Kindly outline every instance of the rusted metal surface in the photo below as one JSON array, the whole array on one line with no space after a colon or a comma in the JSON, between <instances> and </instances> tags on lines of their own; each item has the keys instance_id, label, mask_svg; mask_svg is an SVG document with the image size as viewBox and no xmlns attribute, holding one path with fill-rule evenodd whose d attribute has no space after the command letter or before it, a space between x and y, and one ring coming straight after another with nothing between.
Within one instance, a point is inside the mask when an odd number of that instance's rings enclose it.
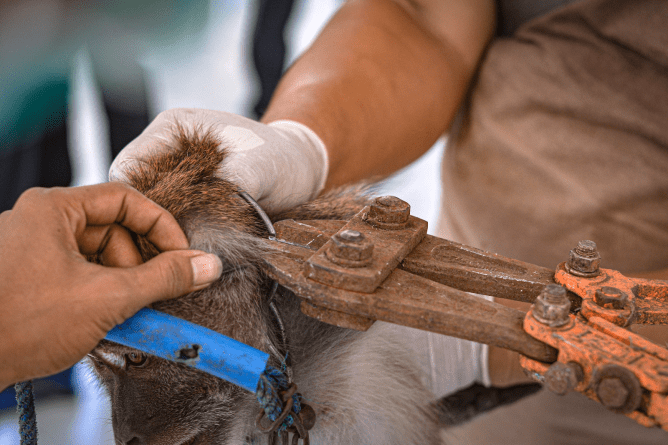
<instances>
[{"instance_id":1,"label":"rusted metal surface","mask_svg":"<svg viewBox=\"0 0 668 445\"><path fill-rule=\"evenodd\" d=\"M593 383L597 397L603 405L612 410L622 413L629 413L634 411L639 408L642 396L642 389L638 380L632 372L624 367L614 364L607 364L600 367L596 373L595 379Z\"/></svg>"},{"instance_id":2,"label":"rusted metal surface","mask_svg":"<svg viewBox=\"0 0 668 445\"><path fill-rule=\"evenodd\" d=\"M314 305L306 301L302 301L300 304L300 309L302 313L323 322L340 327L362 331L368 330L373 324L375 320L330 309L326 309Z\"/></svg>"},{"instance_id":3,"label":"rusted metal surface","mask_svg":"<svg viewBox=\"0 0 668 445\"><path fill-rule=\"evenodd\" d=\"M550 366L545 373L544 383L549 390L559 395L564 395L573 390L583 379L583 372L581 366L574 362L565 363L557 361Z\"/></svg>"},{"instance_id":4,"label":"rusted metal surface","mask_svg":"<svg viewBox=\"0 0 668 445\"><path fill-rule=\"evenodd\" d=\"M552 327L556 327L561 326L569 322L569 315L571 304L568 298L566 289L556 284L548 284L543 290L536 299L533 308L533 316L542 323Z\"/></svg>"},{"instance_id":5,"label":"rusted metal surface","mask_svg":"<svg viewBox=\"0 0 668 445\"><path fill-rule=\"evenodd\" d=\"M335 264L349 268L365 267L371 265L373 260L374 244L363 233L354 230L344 229L333 236L327 250L325 250L326 257Z\"/></svg>"},{"instance_id":6,"label":"rusted metal surface","mask_svg":"<svg viewBox=\"0 0 668 445\"><path fill-rule=\"evenodd\" d=\"M578 244L569 254L569 259L565 266L566 268L572 275L589 278L599 275L599 268L601 257L594 242L590 240L584 240L579 242Z\"/></svg>"},{"instance_id":7,"label":"rusted metal surface","mask_svg":"<svg viewBox=\"0 0 668 445\"><path fill-rule=\"evenodd\" d=\"M410 213L410 205L404 201L393 196L383 196L376 199L364 216L363 219L372 226L382 229L389 230L397 230L404 229L409 221Z\"/></svg>"},{"instance_id":8,"label":"rusted metal surface","mask_svg":"<svg viewBox=\"0 0 668 445\"><path fill-rule=\"evenodd\" d=\"M668 394L661 394L654 392L649 395L649 401L647 411L648 415L656 424L664 426L668 424Z\"/></svg>"},{"instance_id":9,"label":"rusted metal surface","mask_svg":"<svg viewBox=\"0 0 668 445\"><path fill-rule=\"evenodd\" d=\"M593 241L582 241L570 253L568 262L558 265L554 280L579 296L583 300L579 316L570 315L567 323L561 326L551 326L532 315L539 305L534 305L525 318L524 327L528 334L560 350L557 363L549 365L525 357L521 357L521 366L535 379L543 382L558 395L573 390L584 394L615 412L622 413L644 426L659 426L668 431L668 350L624 328L632 323L668 324L668 282L627 278L617 271L599 268L600 256Z\"/></svg>"},{"instance_id":10,"label":"rusted metal surface","mask_svg":"<svg viewBox=\"0 0 668 445\"><path fill-rule=\"evenodd\" d=\"M423 242L412 251L402 262L399 267L404 270L414 273L429 279L464 291L518 301L533 302L547 284L553 284L554 271L549 269L522 262L446 240L428 235ZM574 296L570 296L574 308L579 307L580 301Z\"/></svg>"},{"instance_id":11,"label":"rusted metal surface","mask_svg":"<svg viewBox=\"0 0 668 445\"><path fill-rule=\"evenodd\" d=\"M598 276L591 278L578 277L571 274L567 271L564 264L560 264L555 274L555 281L582 297L582 314L586 317L598 316L620 325L626 326L632 323L645 324L668 324L668 282L664 281L629 278L614 270L608 269L600 269ZM626 296L619 299L623 301L620 309L613 308L606 304L600 305L596 303L596 295L597 291L601 294L606 287L614 288ZM597 300L602 300L600 295Z\"/></svg>"},{"instance_id":12,"label":"rusted metal surface","mask_svg":"<svg viewBox=\"0 0 668 445\"><path fill-rule=\"evenodd\" d=\"M668 431L668 350L624 328L632 323L668 324L668 282L628 278L613 270L600 268L600 256L594 242L582 241L570 252L568 261L559 265L557 272L424 234L427 224L409 215L409 205L395 198L385 196L347 222L284 222L277 224L277 239L268 241L267 274L302 298L302 312L320 320L348 328L365 330L377 319L509 349L522 353L521 364L527 373L557 394L578 391L645 426L660 426ZM482 299L466 292L535 303L527 314Z\"/></svg>"},{"instance_id":13,"label":"rusted metal surface","mask_svg":"<svg viewBox=\"0 0 668 445\"><path fill-rule=\"evenodd\" d=\"M347 221L331 220L300 221L298 222L290 219L280 221L274 224L276 234L276 238L296 244L316 251L322 247L327 241L347 223Z\"/></svg>"},{"instance_id":14,"label":"rusted metal surface","mask_svg":"<svg viewBox=\"0 0 668 445\"><path fill-rule=\"evenodd\" d=\"M314 306L370 319L384 321L493 345L517 351L545 362L553 362L556 358L556 351L526 334L522 328L523 312L505 307L500 305L412 274L402 270L395 270L372 294L333 288L310 279L302 273L304 264L312 253L309 249L269 239L266 245L276 253L267 256L267 273L274 279Z\"/></svg>"},{"instance_id":15,"label":"rusted metal surface","mask_svg":"<svg viewBox=\"0 0 668 445\"><path fill-rule=\"evenodd\" d=\"M365 330L376 320L381 320L511 349L546 362L556 360L556 351L527 335L522 328L523 312L508 308L465 293L469 291L498 296L506 295L518 300L532 301L547 283L552 283L553 271L431 237L425 238L427 223L410 215L408 204L394 197L381 197L346 223L314 221L284 221L276 224L277 238L266 242L273 253L267 257L267 271L270 276L302 298L302 312L322 321L349 328ZM459 285L460 290L441 284L451 281ZM406 255L401 267L406 270L395 269Z\"/></svg>"},{"instance_id":16,"label":"rusted metal surface","mask_svg":"<svg viewBox=\"0 0 668 445\"><path fill-rule=\"evenodd\" d=\"M391 213L384 213L382 218L393 222L383 222L383 227L377 227L367 222L373 220L368 216L374 206L367 206L350 220L341 230L308 259L304 267L304 272L307 277L320 283L337 288L361 292L373 292L397 266L402 259L418 245L426 235L427 223L419 218L407 216L404 222L402 218L391 218ZM362 241L354 242L343 234L359 233ZM402 209L398 209L401 215L406 216ZM386 224L391 224L393 228L386 228Z\"/></svg>"},{"instance_id":17,"label":"rusted metal surface","mask_svg":"<svg viewBox=\"0 0 668 445\"><path fill-rule=\"evenodd\" d=\"M530 310L524 321L524 327L527 333L559 350L558 362L568 366L575 363L582 371L581 377L572 389L582 393L615 411L623 413L647 426L658 425L668 431L668 423L651 413L664 413L668 408L665 398L656 398L655 405L644 394L649 392L665 395L668 391L668 351L625 329L598 317L593 317L588 320L571 315L568 323L560 327L550 327L538 321ZM551 366L523 357L520 363L536 380L546 382Z\"/></svg>"},{"instance_id":18,"label":"rusted metal surface","mask_svg":"<svg viewBox=\"0 0 668 445\"><path fill-rule=\"evenodd\" d=\"M594 301L598 306L609 309L623 310L628 303L628 295L624 292L617 288L608 286L603 286L595 291L594 297Z\"/></svg>"}]
</instances>

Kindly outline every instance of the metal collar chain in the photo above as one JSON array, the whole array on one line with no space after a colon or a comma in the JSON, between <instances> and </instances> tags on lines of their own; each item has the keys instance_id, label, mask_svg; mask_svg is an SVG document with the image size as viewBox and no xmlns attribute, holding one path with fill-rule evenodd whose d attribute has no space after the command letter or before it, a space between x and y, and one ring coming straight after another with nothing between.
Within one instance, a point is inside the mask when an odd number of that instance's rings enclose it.
<instances>
[{"instance_id":1,"label":"metal collar chain","mask_svg":"<svg viewBox=\"0 0 668 445\"><path fill-rule=\"evenodd\" d=\"M285 390L279 391L279 396L282 403L282 408L279 415L271 415L276 418L273 422L265 409L261 410L257 415L255 423L258 431L268 435L268 445L298 445L301 438L303 445L309 445L310 441L309 436L309 430L313 428L316 419L315 412L309 405L303 402L303 398L297 392L297 385L292 381Z\"/></svg>"},{"instance_id":2,"label":"metal collar chain","mask_svg":"<svg viewBox=\"0 0 668 445\"><path fill-rule=\"evenodd\" d=\"M292 382L292 369L290 365L288 349L288 341L284 323L275 302L275 297L278 287L278 283L274 281L271 288L268 299L269 308L274 316L276 325L278 331L280 344L283 350L279 352L273 344L269 343L268 346L269 350L282 366L285 366L287 375L290 383ZM239 191L238 195L248 202L258 214L260 218L264 223L271 238L276 238L276 232L270 218L257 202L245 191Z\"/></svg>"},{"instance_id":3,"label":"metal collar chain","mask_svg":"<svg viewBox=\"0 0 668 445\"><path fill-rule=\"evenodd\" d=\"M269 434L268 445L298 445L300 438L303 445L310 445L308 431L315 425L315 411L301 400L301 408L297 414L293 413L294 396L297 391L297 387L293 380L293 376L289 352L289 344L284 323L276 305L275 297L278 289L278 283L274 281L268 299L269 308L274 316L282 351L279 352L273 344L269 343L268 347L273 356L281 363L281 371L285 373L288 379L288 388L279 394L284 404L281 414L268 426L262 426L263 421L269 421L264 409L261 410L256 419L256 426L262 433ZM254 208L267 228L271 239L275 239L276 232L269 217L254 199L245 190L237 193ZM288 428L280 428L291 413L292 423ZM256 442L252 439L251 443Z\"/></svg>"},{"instance_id":4,"label":"metal collar chain","mask_svg":"<svg viewBox=\"0 0 668 445\"><path fill-rule=\"evenodd\" d=\"M276 234L275 230L271 221L269 217L259 205L247 192L243 191L239 191L238 195L248 202L256 211L262 220L266 227L269 233L271 238L275 238Z\"/></svg>"}]
</instances>

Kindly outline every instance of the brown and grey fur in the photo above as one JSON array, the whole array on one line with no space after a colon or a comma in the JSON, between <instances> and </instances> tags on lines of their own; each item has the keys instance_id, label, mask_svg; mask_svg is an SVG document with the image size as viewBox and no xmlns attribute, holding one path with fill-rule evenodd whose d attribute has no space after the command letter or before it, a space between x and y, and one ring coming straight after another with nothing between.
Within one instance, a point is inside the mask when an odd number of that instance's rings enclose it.
<instances>
[{"instance_id":1,"label":"brown and grey fur","mask_svg":"<svg viewBox=\"0 0 668 445\"><path fill-rule=\"evenodd\" d=\"M327 325L301 314L297 297L284 290L277 295L277 305L285 323L295 380L301 393L317 413L317 421L310 435L312 444L440 444L439 432L432 394L425 388L409 351L392 325L377 323L364 333ZM188 135L178 131L170 154L160 156L129 174L132 185L171 212L183 227L192 247L220 255L228 272L211 287L174 300L155 303L153 308L199 324L267 352L271 343L279 349L274 320L268 308L267 295L271 283L263 274L260 266L263 252L259 239L267 234L257 214L248 203L237 195L238 187L213 175L226 153L219 151L219 141L204 133ZM260 408L254 395L229 383L183 365L152 357L140 366L133 366L127 356L136 358L140 352L104 341L91 354L91 361L111 399L113 427L117 443L125 445L178 445L266 443L267 438L255 429L254 419ZM286 218L303 219L345 219L358 211L368 200L358 192L348 191L328 195L279 215L270 215L274 221ZM144 238L136 240L145 260L158 253Z\"/></svg>"}]
</instances>

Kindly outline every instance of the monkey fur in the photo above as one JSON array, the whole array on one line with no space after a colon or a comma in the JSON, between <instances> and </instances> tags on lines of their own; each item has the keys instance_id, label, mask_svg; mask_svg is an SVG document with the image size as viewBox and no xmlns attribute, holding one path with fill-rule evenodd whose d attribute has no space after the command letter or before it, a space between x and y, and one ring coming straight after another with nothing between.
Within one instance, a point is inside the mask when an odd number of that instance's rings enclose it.
<instances>
[{"instance_id":1,"label":"monkey fur","mask_svg":"<svg viewBox=\"0 0 668 445\"><path fill-rule=\"evenodd\" d=\"M260 238L267 236L267 231L255 210L238 195L239 187L214 175L225 155L224 144L201 129L190 134L176 126L175 137L167 152L139 165L129 173L130 184L173 214L185 232L192 248L218 254L229 272L208 288L172 300L155 303L153 308L211 329L266 352L271 344L281 349L267 299L271 283L259 267L264 253ZM306 402L314 408L317 421L310 433L310 444L393 445L442 443L434 397L425 385L399 327L377 321L366 333L323 324L300 313L298 298L282 288L275 299L285 325L295 381ZM91 364L111 400L112 423L117 445L191 445L266 444L268 439L254 425L260 407L254 395L234 385L187 366L143 354L139 351L103 340L89 356ZM349 189L328 194L278 215L269 215L274 222L283 219L348 219L370 200L358 189ZM159 252L140 235L136 240L145 261Z\"/></svg>"}]
</instances>

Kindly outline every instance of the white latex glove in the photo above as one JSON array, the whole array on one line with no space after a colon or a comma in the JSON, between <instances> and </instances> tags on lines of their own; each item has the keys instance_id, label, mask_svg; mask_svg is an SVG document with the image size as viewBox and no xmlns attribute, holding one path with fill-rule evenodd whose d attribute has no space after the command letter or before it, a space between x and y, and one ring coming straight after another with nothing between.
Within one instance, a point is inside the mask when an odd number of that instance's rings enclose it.
<instances>
[{"instance_id":1,"label":"white latex glove","mask_svg":"<svg viewBox=\"0 0 668 445\"><path fill-rule=\"evenodd\" d=\"M125 173L132 165L156 155L169 146L173 146L177 122L189 133L196 128L213 133L227 149L228 154L217 172L219 176L233 182L252 196L267 212L278 212L316 197L324 187L328 171L328 159L324 143L310 128L298 122L286 120L276 121L266 125L253 120L230 113L211 110L177 108L161 112L142 133L122 150L111 165L108 178L112 181L128 181Z\"/></svg>"}]
</instances>

